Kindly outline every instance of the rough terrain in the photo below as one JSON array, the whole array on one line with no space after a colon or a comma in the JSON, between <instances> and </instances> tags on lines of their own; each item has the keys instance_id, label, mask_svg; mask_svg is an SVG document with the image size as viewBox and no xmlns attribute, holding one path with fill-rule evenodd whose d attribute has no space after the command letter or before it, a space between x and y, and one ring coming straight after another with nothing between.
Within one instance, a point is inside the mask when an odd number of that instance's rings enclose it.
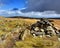
<instances>
[{"instance_id":1,"label":"rough terrain","mask_svg":"<svg viewBox=\"0 0 60 48\"><path fill-rule=\"evenodd\" d=\"M26 28L31 26L32 24L36 23L39 19L23 19L23 18L4 18L4 17L2 17L0 18L0 48L53 48L54 47L54 48L60 48L60 41L58 41L58 37L57 36L54 36L49 38L49 37L44 37L42 38L38 36L38 37L34 37L29 33L31 31ZM60 20L59 19L52 19L54 22L53 23L55 27L58 29L60 29ZM24 35L25 33L27 36ZM23 35L24 35L24 36Z\"/></svg>"}]
</instances>

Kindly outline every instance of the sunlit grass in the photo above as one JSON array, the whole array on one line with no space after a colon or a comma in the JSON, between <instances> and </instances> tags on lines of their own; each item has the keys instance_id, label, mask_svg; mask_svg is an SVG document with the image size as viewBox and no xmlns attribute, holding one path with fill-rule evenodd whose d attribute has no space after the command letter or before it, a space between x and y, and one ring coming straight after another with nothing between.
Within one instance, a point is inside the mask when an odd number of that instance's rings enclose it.
<instances>
[{"instance_id":1,"label":"sunlit grass","mask_svg":"<svg viewBox=\"0 0 60 48\"><path fill-rule=\"evenodd\" d=\"M32 35L27 35L27 36L24 41L19 40L19 41L15 41L15 45L13 46L13 48L59 48L60 45L60 42L57 41L57 37L56 36L54 36L48 39L48 38L40 38L40 37L36 37L34 38ZM14 28L21 27L21 28L26 28L27 26L29 26L37 21L36 20L31 20L31 19L4 19L4 20L0 20L0 38L2 35L5 35L12 31ZM11 36L8 37L8 40L6 41L6 43L4 43L4 46L6 46L11 43L10 42L13 43L12 39L11 40L9 40L11 38ZM0 46L0 47L3 48L3 45ZM8 40L9 40L9 41ZM1 47L2 46L2 47Z\"/></svg>"}]
</instances>

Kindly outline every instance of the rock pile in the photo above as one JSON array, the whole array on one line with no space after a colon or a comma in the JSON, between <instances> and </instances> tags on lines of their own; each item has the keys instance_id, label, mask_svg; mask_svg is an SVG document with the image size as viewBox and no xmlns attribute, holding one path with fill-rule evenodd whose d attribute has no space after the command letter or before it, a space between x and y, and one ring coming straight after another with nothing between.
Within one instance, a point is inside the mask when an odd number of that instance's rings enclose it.
<instances>
[{"instance_id":1,"label":"rock pile","mask_svg":"<svg viewBox=\"0 0 60 48\"><path fill-rule=\"evenodd\" d=\"M36 22L36 23L31 25L31 29L29 30L32 32L30 32L34 37L37 36L44 37L45 36L49 37L57 35L59 38L60 36L60 31L56 28L52 22L53 22L53 20L43 19L39 19L41 20Z\"/></svg>"}]
</instances>

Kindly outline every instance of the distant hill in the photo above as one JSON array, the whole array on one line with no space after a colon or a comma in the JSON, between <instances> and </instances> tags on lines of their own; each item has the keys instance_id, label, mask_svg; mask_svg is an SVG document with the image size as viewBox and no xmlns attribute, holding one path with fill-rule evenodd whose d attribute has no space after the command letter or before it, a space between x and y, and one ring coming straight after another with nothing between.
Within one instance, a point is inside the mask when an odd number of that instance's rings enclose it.
<instances>
[{"instance_id":1,"label":"distant hill","mask_svg":"<svg viewBox=\"0 0 60 48\"><path fill-rule=\"evenodd\" d=\"M41 19L39 18L32 17L24 16L13 16L11 17L6 17L9 18L24 18L35 19ZM60 19L60 18L47 18L50 19ZM42 18L42 17L41 16L41 18Z\"/></svg>"}]
</instances>

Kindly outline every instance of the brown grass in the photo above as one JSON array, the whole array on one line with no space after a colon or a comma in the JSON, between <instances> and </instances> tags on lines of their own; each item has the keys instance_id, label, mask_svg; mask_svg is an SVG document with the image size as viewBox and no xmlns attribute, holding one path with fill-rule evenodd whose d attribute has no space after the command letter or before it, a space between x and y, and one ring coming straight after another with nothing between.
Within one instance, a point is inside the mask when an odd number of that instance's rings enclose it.
<instances>
[{"instance_id":1,"label":"brown grass","mask_svg":"<svg viewBox=\"0 0 60 48\"><path fill-rule=\"evenodd\" d=\"M36 19L29 19L17 18L5 18L5 20L23 20L27 22L28 23L34 23L38 20ZM60 30L60 19L51 19L55 21L53 22L55 26L56 28L57 26Z\"/></svg>"}]
</instances>

